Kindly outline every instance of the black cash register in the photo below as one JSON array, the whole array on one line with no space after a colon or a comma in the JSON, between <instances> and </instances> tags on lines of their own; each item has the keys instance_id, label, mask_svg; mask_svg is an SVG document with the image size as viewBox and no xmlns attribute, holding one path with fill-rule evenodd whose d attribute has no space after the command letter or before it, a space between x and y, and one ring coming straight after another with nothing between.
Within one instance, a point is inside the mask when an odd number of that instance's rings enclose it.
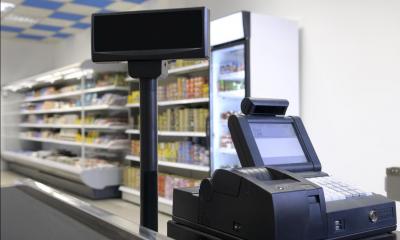
<instances>
[{"instance_id":1,"label":"black cash register","mask_svg":"<svg viewBox=\"0 0 400 240\"><path fill-rule=\"evenodd\" d=\"M282 239L286 240L315 239L358 239L387 233L396 230L396 210L395 203L384 196L364 191L340 181L321 171L321 164L313 147L302 122L299 117L284 117L289 103L285 100L244 98L241 107L244 115L234 115L229 118L228 124L234 144L243 168L233 169L217 169L210 179L204 179L199 187L174 190L172 221L168 222L168 236L177 239ZM389 235L385 239L392 239Z\"/></svg>"}]
</instances>

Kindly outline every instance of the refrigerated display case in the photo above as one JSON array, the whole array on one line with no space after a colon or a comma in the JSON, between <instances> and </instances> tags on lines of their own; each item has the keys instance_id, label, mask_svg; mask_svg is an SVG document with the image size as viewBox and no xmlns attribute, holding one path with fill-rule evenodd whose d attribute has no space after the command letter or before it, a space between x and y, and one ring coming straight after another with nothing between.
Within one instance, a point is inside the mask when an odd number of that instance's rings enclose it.
<instances>
[{"instance_id":1,"label":"refrigerated display case","mask_svg":"<svg viewBox=\"0 0 400 240\"><path fill-rule=\"evenodd\" d=\"M230 134L227 123L229 116L233 114L240 113L240 101L246 96L245 59L245 40L225 46L216 47L212 52L212 76L211 97L213 103L211 107L213 113L211 122L212 134L212 152L214 156L214 169L234 167L240 166L239 161Z\"/></svg>"},{"instance_id":2,"label":"refrigerated display case","mask_svg":"<svg viewBox=\"0 0 400 240\"><path fill-rule=\"evenodd\" d=\"M296 22L275 17L256 14L248 12L240 12L215 20L211 22L210 40L212 47L210 70L210 141L211 172L220 168L240 167L240 163L229 132L227 121L230 115L241 113L240 104L244 97L283 98L290 100L289 114L299 115L299 72L298 67L299 37L298 28Z\"/></svg>"}]
</instances>

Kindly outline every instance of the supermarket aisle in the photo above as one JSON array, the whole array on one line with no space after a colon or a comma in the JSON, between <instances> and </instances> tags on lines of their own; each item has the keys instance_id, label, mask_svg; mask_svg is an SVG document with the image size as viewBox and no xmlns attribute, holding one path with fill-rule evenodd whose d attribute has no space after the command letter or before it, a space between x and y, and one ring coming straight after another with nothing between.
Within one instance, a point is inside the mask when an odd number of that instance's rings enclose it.
<instances>
[{"instance_id":1,"label":"supermarket aisle","mask_svg":"<svg viewBox=\"0 0 400 240\"><path fill-rule=\"evenodd\" d=\"M77 196L74 196L104 210L126 219L132 223L139 224L140 220L140 210L139 206L135 205L136 204L129 203L120 199L98 200L91 200ZM1 187L9 186L15 183L15 181L25 177L10 171L1 171ZM160 213L159 216L159 232L166 235L167 231L167 222L171 217Z\"/></svg>"}]
</instances>

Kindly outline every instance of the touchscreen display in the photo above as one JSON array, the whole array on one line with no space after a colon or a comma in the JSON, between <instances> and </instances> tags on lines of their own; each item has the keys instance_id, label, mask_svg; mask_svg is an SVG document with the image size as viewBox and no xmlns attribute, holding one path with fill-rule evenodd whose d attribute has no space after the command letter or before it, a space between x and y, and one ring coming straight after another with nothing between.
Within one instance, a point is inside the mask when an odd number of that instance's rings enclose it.
<instances>
[{"instance_id":1,"label":"touchscreen display","mask_svg":"<svg viewBox=\"0 0 400 240\"><path fill-rule=\"evenodd\" d=\"M302 163L306 163L307 159L304 153L292 124L272 123L250 123L250 127L256 143L262 158L265 165L278 165L285 164Z\"/></svg>"},{"instance_id":2,"label":"touchscreen display","mask_svg":"<svg viewBox=\"0 0 400 240\"><path fill-rule=\"evenodd\" d=\"M94 49L98 52L131 51L143 50L172 49L179 49L204 48L204 19L203 12L200 8L199 10L192 10L167 12L144 12L109 15L98 15L93 18L94 38Z\"/></svg>"}]
</instances>

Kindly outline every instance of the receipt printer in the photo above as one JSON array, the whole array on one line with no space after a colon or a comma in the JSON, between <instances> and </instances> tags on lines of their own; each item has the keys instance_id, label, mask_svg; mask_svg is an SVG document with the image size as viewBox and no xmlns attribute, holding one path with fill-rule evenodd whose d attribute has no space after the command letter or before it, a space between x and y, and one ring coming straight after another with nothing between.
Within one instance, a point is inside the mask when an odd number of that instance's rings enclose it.
<instances>
[{"instance_id":1,"label":"receipt printer","mask_svg":"<svg viewBox=\"0 0 400 240\"><path fill-rule=\"evenodd\" d=\"M396 230L396 207L394 202L381 195L365 191L338 180L321 171L322 167L301 120L299 117L286 117L285 113L289 103L285 100L245 98L241 104L243 115L234 115L229 118L228 124L236 150L243 168L215 170L210 179L204 179L199 187L175 189L173 199L173 215L168 224L168 236L175 239L196 240L236 239L300 240L327 239L358 239L390 232Z\"/></svg>"}]
</instances>

